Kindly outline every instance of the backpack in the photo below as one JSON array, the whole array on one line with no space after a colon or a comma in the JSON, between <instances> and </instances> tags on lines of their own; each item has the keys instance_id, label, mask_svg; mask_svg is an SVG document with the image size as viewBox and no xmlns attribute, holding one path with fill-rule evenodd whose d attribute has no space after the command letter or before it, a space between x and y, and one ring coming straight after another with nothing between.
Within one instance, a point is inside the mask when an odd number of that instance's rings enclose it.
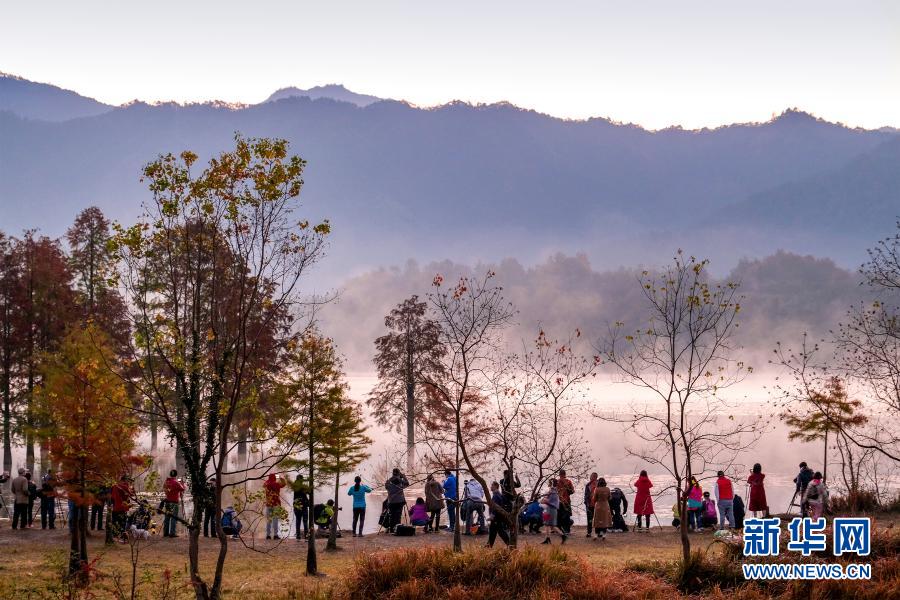
<instances>
[{"instance_id":1,"label":"backpack","mask_svg":"<svg viewBox=\"0 0 900 600\"><path fill-rule=\"evenodd\" d=\"M233 513L230 511L228 511L223 514L221 526L224 528L233 527Z\"/></svg>"},{"instance_id":2,"label":"backpack","mask_svg":"<svg viewBox=\"0 0 900 600\"><path fill-rule=\"evenodd\" d=\"M400 524L395 527L395 535L402 537L415 536L415 527L410 526L408 525Z\"/></svg>"}]
</instances>

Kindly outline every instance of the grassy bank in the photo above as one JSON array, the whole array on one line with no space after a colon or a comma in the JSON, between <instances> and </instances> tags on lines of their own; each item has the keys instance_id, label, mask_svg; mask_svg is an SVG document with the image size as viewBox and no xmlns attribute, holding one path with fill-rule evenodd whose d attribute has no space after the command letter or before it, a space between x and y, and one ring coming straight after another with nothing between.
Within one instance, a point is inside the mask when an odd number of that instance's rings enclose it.
<instances>
[{"instance_id":1,"label":"grassy bank","mask_svg":"<svg viewBox=\"0 0 900 600\"><path fill-rule=\"evenodd\" d=\"M324 541L318 541L320 570L327 576L315 579L304 576L307 544L291 539L278 542L257 541L253 544L230 542L225 578L225 598L277 600L299 598L345 599L356 598L426 599L490 597L494 600L518 598L647 598L712 597L747 598L832 598L851 597L882 600L900 597L900 531L884 521L873 543L873 582L821 582L797 584L746 584L740 572L740 548L716 543L705 533L692 536L697 553L686 570L676 560L680 552L678 534L671 530L613 535L603 542L585 539L578 530L564 547L540 545L540 536L523 536L521 552L482 549L487 537L464 537L465 554L451 553L452 537L447 533L401 538L382 535L342 539L340 552L324 552ZM78 596L61 583L68 543L66 531L11 531L7 528L0 529L0 598L114 598L117 585L129 589L132 565L129 545L104 546L99 536L90 542L94 582L88 595ZM187 568L187 538L171 539L156 538L143 544L137 568L138 598L159 600L191 597ZM212 574L218 541L204 539L201 553L203 574Z\"/></svg>"}]
</instances>

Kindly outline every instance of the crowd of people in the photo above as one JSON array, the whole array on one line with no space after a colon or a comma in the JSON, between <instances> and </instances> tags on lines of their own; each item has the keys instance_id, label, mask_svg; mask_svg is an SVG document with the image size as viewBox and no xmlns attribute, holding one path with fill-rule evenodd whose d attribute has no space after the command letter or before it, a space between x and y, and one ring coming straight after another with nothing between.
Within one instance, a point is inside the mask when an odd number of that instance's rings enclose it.
<instances>
[{"instance_id":1,"label":"crowd of people","mask_svg":"<svg viewBox=\"0 0 900 600\"><path fill-rule=\"evenodd\" d=\"M378 522L381 529L395 535L412 535L418 527L426 534L445 530L452 533L459 522L463 535L488 534L487 545L492 547L498 537L508 545L510 533L508 515L518 508L514 519L519 533L543 534L543 544L551 544L554 535L564 544L572 532L575 486L564 469L548 480L546 489L527 500L520 492L521 482L508 471L490 485L490 503L480 482L475 478L458 481L455 471L445 470L442 482L429 473L424 483L424 495L409 504L405 495L411 481L397 468L384 483L385 496ZM186 486L174 469L164 481L162 499L155 508L135 493L130 478L124 474L114 486L93 491L94 503L82 508L69 499L66 516L71 528L80 510L89 511L89 529L104 531L104 517L114 536L124 540L128 532L140 536L156 533L152 515L162 515L162 537L178 537L178 524L187 522L181 517ZM672 526L679 527L684 516L689 531L741 529L747 511L758 517L770 515L761 464L755 464L746 480L750 503L736 493L735 482L720 470L708 490L704 490L697 477L692 477L682 498L672 508ZM635 493L632 503L620 487L610 487L605 478L593 472L583 488L583 503L587 526L586 537L603 541L608 533L629 531L627 517L630 505L636 532L649 530L654 513L653 483L645 470L641 472L631 486ZM336 516L334 499L313 506L312 529L309 522L310 493L301 473L293 480L270 473L262 486L267 539L280 539L282 518L288 513L282 508L282 489L291 486L295 536L299 540L330 529ZM50 469L37 484L27 470L20 468L10 487L13 499L12 529L33 528L35 503L39 502L41 529L56 529L60 483ZM819 518L827 507L828 491L821 473L812 470L804 461L795 479L795 503L803 515ZM346 493L352 500L352 536L363 537L368 497L374 490L357 475ZM193 510L199 512L204 537L215 536L215 482L209 479L203 492L193 496ZM239 538L243 525L234 506L226 506L221 513L221 527L227 536ZM0 484L9 480L9 474L2 474ZM440 525L445 510L448 525Z\"/></svg>"}]
</instances>

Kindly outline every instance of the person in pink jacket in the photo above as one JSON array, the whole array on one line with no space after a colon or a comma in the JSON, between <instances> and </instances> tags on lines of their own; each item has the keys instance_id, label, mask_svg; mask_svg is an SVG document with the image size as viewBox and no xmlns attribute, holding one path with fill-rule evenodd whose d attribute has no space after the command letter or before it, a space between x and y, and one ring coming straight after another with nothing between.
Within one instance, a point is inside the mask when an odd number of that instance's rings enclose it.
<instances>
[{"instance_id":1,"label":"person in pink jacket","mask_svg":"<svg viewBox=\"0 0 900 600\"><path fill-rule=\"evenodd\" d=\"M686 493L688 517L688 524L691 530L703 531L702 521L703 493L702 488L696 478L692 476L690 482L690 487Z\"/></svg>"},{"instance_id":2,"label":"person in pink jacket","mask_svg":"<svg viewBox=\"0 0 900 600\"><path fill-rule=\"evenodd\" d=\"M646 470L642 470L636 482L632 485L637 491L633 507L634 513L636 516L636 527L638 531L642 530L641 523L641 517L644 516L646 520L646 530L650 528L650 515L654 514L653 504L650 489L654 486L647 474Z\"/></svg>"}]
</instances>

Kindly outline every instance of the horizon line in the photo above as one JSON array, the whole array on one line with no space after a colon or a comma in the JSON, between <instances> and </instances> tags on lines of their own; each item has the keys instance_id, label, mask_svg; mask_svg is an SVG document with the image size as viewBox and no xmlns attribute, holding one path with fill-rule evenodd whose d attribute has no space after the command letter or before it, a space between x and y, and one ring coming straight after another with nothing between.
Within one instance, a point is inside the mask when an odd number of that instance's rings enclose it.
<instances>
[{"instance_id":1,"label":"horizon line","mask_svg":"<svg viewBox=\"0 0 900 600\"><path fill-rule=\"evenodd\" d=\"M486 108L506 106L565 122L584 123L597 120L620 126L635 127L651 133L679 130L687 132L711 131L736 126L761 126L772 123L788 115L804 115L816 121L849 129L875 132L889 130L900 131L900 125L886 124L875 127L867 127L848 124L840 120L830 120L796 106L786 106L780 113L772 112L767 120L739 120L695 127L688 127L681 123L673 123L660 127L653 127L633 121L621 121L610 116L596 115L584 117L567 117L520 105L508 100L486 101L471 101L457 98L433 105L419 104L407 99L384 98L371 93L352 90L341 83L333 82L317 84L305 89L297 85L289 85L278 87L260 102L252 103L211 98L203 100L147 100L136 98L117 104L83 94L77 90L63 87L54 83L38 81L0 69L0 78L8 78L34 84L52 87L109 106L111 110L125 108L138 104L150 106L164 106L173 105L185 108L196 106L208 106L225 107L232 110L241 110L266 104L271 96L280 91L296 89L302 92L325 87L339 87L353 94L378 98L367 106L360 106L353 102L326 97L316 98L300 95L292 98L309 98L312 102L324 100L348 104L362 110L373 104L384 102L397 102L419 110L436 110L463 104L473 108ZM289 97L278 99L273 102L291 101Z\"/></svg>"}]
</instances>

